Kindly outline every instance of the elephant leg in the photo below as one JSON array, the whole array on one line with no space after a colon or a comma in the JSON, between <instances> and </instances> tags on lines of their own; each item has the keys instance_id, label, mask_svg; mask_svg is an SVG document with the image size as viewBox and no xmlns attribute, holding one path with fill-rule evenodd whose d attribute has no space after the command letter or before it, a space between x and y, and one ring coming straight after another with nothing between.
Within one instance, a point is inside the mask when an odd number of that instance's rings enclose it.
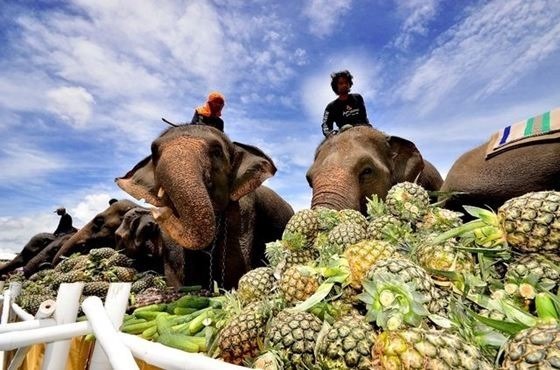
<instances>
[{"instance_id":1,"label":"elephant leg","mask_svg":"<svg viewBox=\"0 0 560 370\"><path fill-rule=\"evenodd\" d=\"M163 238L163 267L164 275L168 285L169 285L176 289L182 286L184 281L184 272L185 262L184 249L172 242L167 238Z\"/></svg>"}]
</instances>

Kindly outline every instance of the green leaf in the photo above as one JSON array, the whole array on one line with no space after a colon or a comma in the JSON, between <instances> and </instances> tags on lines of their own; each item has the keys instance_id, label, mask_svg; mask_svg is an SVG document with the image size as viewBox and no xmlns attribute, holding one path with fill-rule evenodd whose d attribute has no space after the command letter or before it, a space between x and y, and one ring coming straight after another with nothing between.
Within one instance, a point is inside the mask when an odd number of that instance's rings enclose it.
<instances>
[{"instance_id":1,"label":"green leaf","mask_svg":"<svg viewBox=\"0 0 560 370\"><path fill-rule=\"evenodd\" d=\"M330 292L334 286L334 283L329 282L325 282L321 284L315 293L303 302L299 303L299 304L292 308L288 309L290 311L297 312L301 312L306 311L322 301Z\"/></svg>"},{"instance_id":2,"label":"green leaf","mask_svg":"<svg viewBox=\"0 0 560 370\"><path fill-rule=\"evenodd\" d=\"M468 309L469 313L470 313L479 321L484 324L493 328L501 331L510 335L516 335L520 331L529 327L523 324L492 319L479 315L472 311L473 310Z\"/></svg>"}]
</instances>

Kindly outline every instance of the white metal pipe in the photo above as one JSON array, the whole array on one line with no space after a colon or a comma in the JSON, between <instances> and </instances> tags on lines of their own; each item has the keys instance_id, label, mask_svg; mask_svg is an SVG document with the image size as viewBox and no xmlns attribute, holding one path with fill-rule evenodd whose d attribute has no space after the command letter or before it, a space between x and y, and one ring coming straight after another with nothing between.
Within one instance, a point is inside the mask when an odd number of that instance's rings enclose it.
<instances>
[{"instance_id":1,"label":"white metal pipe","mask_svg":"<svg viewBox=\"0 0 560 370\"><path fill-rule=\"evenodd\" d=\"M128 304L128 300L130 292L131 283L111 283L105 300L105 310L114 328L118 331L123 321L123 317L126 311ZM89 363L90 363L89 370L111 370L112 368L110 362L105 353L100 342L96 342Z\"/></svg>"},{"instance_id":2,"label":"white metal pipe","mask_svg":"<svg viewBox=\"0 0 560 370\"><path fill-rule=\"evenodd\" d=\"M50 317L46 319L42 319L25 321L12 323L0 326L0 334L11 332L23 331L47 327L50 327L56 325L56 321Z\"/></svg>"},{"instance_id":3,"label":"white metal pipe","mask_svg":"<svg viewBox=\"0 0 560 370\"><path fill-rule=\"evenodd\" d=\"M0 324L3 325L8 323L9 316L11 304L11 293L10 289L8 289L4 291L3 296L3 300L2 313L0 319Z\"/></svg>"},{"instance_id":4,"label":"white metal pipe","mask_svg":"<svg viewBox=\"0 0 560 370\"><path fill-rule=\"evenodd\" d=\"M119 333L121 339L127 347L131 350L133 355L138 359L142 360L149 364L168 370L190 370L194 369L201 370L213 370L217 369L224 370L238 370L247 368L231 364L199 354L189 353L157 343L151 342L136 336L124 333Z\"/></svg>"},{"instance_id":5,"label":"white metal pipe","mask_svg":"<svg viewBox=\"0 0 560 370\"><path fill-rule=\"evenodd\" d=\"M30 321L34 320L34 316L27 312L17 304L16 303L12 303L11 307L13 311L18 317L20 319L24 321Z\"/></svg>"},{"instance_id":6,"label":"white metal pipe","mask_svg":"<svg viewBox=\"0 0 560 370\"><path fill-rule=\"evenodd\" d=\"M101 344L103 350L107 356L113 369L118 370L124 370L139 369L129 349L121 341L117 331L113 326L103 307L101 299L94 296L90 296L85 299L82 304L82 308L91 325L93 331L96 337L96 341Z\"/></svg>"},{"instance_id":7,"label":"white metal pipe","mask_svg":"<svg viewBox=\"0 0 560 370\"><path fill-rule=\"evenodd\" d=\"M57 325L15 332L12 332L0 334L0 351L6 351L15 349L23 346L27 346L40 343L49 343L57 341L68 340L74 337L86 335L92 333L91 325L88 321Z\"/></svg>"},{"instance_id":8,"label":"white metal pipe","mask_svg":"<svg viewBox=\"0 0 560 370\"><path fill-rule=\"evenodd\" d=\"M54 313L54 317L58 325L75 322L79 308L79 301L84 284L80 282L68 284L64 283L60 285L57 295L56 304L56 309ZM45 351L44 358L42 366L42 370L64 370L67 362L70 345L70 339L47 344Z\"/></svg>"},{"instance_id":9,"label":"white metal pipe","mask_svg":"<svg viewBox=\"0 0 560 370\"><path fill-rule=\"evenodd\" d=\"M38 323L43 325L48 324L48 326L57 324L54 319L48 317L52 316L55 310L56 305L55 301L49 299L41 303L32 321L28 321L28 323ZM21 366L26 357L27 354L31 348L31 346L27 346L18 348L7 370L18 370ZM16 305L20 310L21 308L14 303L12 307L17 314ZM24 311L22 310L24 312L28 315L31 316Z\"/></svg>"}]
</instances>

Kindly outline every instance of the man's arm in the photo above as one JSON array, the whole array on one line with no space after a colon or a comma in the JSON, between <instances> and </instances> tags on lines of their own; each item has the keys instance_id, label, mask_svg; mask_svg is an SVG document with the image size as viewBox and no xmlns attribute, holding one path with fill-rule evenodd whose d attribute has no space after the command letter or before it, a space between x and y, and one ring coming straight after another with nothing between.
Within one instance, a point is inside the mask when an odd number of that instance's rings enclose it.
<instances>
[{"instance_id":1,"label":"man's arm","mask_svg":"<svg viewBox=\"0 0 560 370\"><path fill-rule=\"evenodd\" d=\"M330 103L326 108L324 112L322 126L322 131L325 137L332 133L333 129L333 121L331 113L329 109L330 107Z\"/></svg>"},{"instance_id":2,"label":"man's arm","mask_svg":"<svg viewBox=\"0 0 560 370\"><path fill-rule=\"evenodd\" d=\"M363 112L364 120L365 120L364 124L365 123L369 124L370 123L368 118L366 109L363 97L362 96L358 94L359 109Z\"/></svg>"},{"instance_id":3,"label":"man's arm","mask_svg":"<svg viewBox=\"0 0 560 370\"><path fill-rule=\"evenodd\" d=\"M202 124L201 117L196 110L195 111L190 123L193 124Z\"/></svg>"}]
</instances>

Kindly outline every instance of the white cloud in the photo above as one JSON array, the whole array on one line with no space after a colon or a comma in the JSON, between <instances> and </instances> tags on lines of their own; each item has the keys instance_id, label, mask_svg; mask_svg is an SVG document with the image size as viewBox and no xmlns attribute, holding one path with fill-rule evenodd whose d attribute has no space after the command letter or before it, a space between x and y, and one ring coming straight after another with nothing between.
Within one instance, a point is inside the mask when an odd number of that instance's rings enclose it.
<instances>
[{"instance_id":1,"label":"white cloud","mask_svg":"<svg viewBox=\"0 0 560 370\"><path fill-rule=\"evenodd\" d=\"M399 12L404 15L405 19L400 32L393 43L397 48L406 49L410 45L415 35L425 35L428 30L427 23L433 19L437 12L438 4L439 0L399 0L396 1L398 13Z\"/></svg>"},{"instance_id":2,"label":"white cloud","mask_svg":"<svg viewBox=\"0 0 560 370\"><path fill-rule=\"evenodd\" d=\"M472 9L462 21L441 36L437 45L426 57L419 61L413 70L402 78L397 94L400 98L417 106L419 112L425 114L442 105L444 100L455 99L456 104L472 103L498 93L511 86L535 69L539 62L551 56L553 52L557 52L560 45L560 26L555 20L560 13L560 3L552 1L548 2L539 1L531 2L513 0L508 2L494 1Z\"/></svg>"},{"instance_id":3,"label":"white cloud","mask_svg":"<svg viewBox=\"0 0 560 370\"><path fill-rule=\"evenodd\" d=\"M310 22L309 27L312 34L319 37L324 37L338 30L339 28L337 22L339 22L341 17L349 11L351 7L351 0L309 0L303 10L303 14L309 18Z\"/></svg>"},{"instance_id":4,"label":"white cloud","mask_svg":"<svg viewBox=\"0 0 560 370\"><path fill-rule=\"evenodd\" d=\"M0 152L2 155L0 158L0 181L5 185L24 181L28 184L40 184L43 178L53 171L64 169L67 165L66 161L55 154L47 152L31 147L29 143L19 143L13 142L4 145Z\"/></svg>"},{"instance_id":5,"label":"white cloud","mask_svg":"<svg viewBox=\"0 0 560 370\"><path fill-rule=\"evenodd\" d=\"M95 102L93 96L85 89L81 87L62 87L47 91L47 96L50 100L49 105L49 109L61 117L65 121L75 128L81 128L86 127L92 114L92 106Z\"/></svg>"},{"instance_id":6,"label":"white cloud","mask_svg":"<svg viewBox=\"0 0 560 370\"><path fill-rule=\"evenodd\" d=\"M1 251L7 251L16 253L20 252L31 237L38 233L55 231L58 223L59 217L51 211L51 213L35 214L31 214L27 216L15 218L13 217L0 217L0 245L2 246Z\"/></svg>"}]
</instances>

